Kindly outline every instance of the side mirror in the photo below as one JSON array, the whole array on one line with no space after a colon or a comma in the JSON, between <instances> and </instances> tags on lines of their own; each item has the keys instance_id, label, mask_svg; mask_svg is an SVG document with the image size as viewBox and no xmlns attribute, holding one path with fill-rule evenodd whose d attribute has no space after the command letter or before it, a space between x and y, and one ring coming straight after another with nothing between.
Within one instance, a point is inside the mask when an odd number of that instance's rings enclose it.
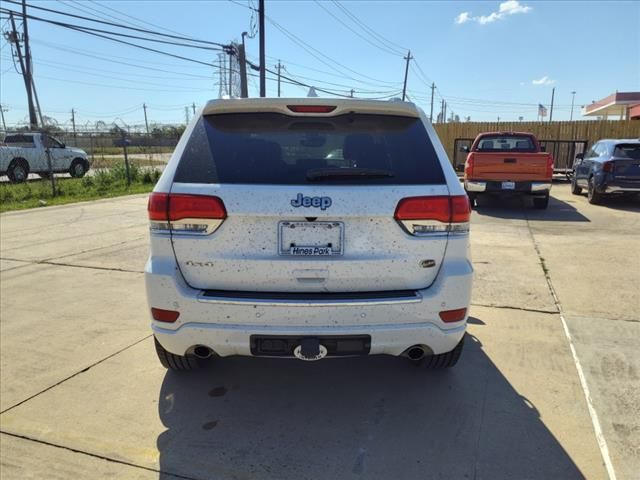
<instances>
[{"instance_id":1,"label":"side mirror","mask_svg":"<svg viewBox=\"0 0 640 480\"><path fill-rule=\"evenodd\" d=\"M61 148L64 148L62 149L66 148L66 144L62 142L61 144Z\"/></svg>"},{"instance_id":2,"label":"side mirror","mask_svg":"<svg viewBox=\"0 0 640 480\"><path fill-rule=\"evenodd\" d=\"M576 160L580 160L580 161L584 159L584 153L577 153L575 157Z\"/></svg>"}]
</instances>

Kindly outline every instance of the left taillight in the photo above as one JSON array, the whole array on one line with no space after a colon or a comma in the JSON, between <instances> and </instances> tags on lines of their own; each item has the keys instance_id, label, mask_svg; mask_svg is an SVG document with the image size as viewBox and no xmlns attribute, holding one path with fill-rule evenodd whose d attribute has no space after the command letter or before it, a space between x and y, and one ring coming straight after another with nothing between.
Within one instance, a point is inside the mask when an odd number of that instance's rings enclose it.
<instances>
[{"instance_id":1,"label":"left taillight","mask_svg":"<svg viewBox=\"0 0 640 480\"><path fill-rule=\"evenodd\" d=\"M602 164L602 171L608 173L610 173L614 171L614 165L615 167L614 161L607 161Z\"/></svg>"},{"instance_id":2,"label":"left taillight","mask_svg":"<svg viewBox=\"0 0 640 480\"><path fill-rule=\"evenodd\" d=\"M471 211L469 200L466 195L456 196L409 197L403 199L398 203L394 217L404 228L410 234L419 236L448 233L467 233L469 229L469 223Z\"/></svg>"},{"instance_id":3,"label":"left taillight","mask_svg":"<svg viewBox=\"0 0 640 480\"><path fill-rule=\"evenodd\" d=\"M547 175L548 179L553 177L554 169L554 161L553 157L550 153L547 158Z\"/></svg>"},{"instance_id":4,"label":"left taillight","mask_svg":"<svg viewBox=\"0 0 640 480\"><path fill-rule=\"evenodd\" d=\"M155 192L150 195L148 203L148 214L150 222L150 228L152 232L163 233L171 232L176 233L203 235L209 234L215 231L227 217L226 209L223 202L219 197L212 196L185 194L176 194Z\"/></svg>"}]
</instances>

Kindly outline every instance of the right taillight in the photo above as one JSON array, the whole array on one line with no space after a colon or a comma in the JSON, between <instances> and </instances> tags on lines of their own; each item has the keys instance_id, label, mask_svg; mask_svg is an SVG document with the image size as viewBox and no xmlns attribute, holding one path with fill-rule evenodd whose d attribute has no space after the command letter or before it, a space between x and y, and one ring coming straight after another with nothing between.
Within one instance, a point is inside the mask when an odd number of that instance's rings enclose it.
<instances>
[{"instance_id":1,"label":"right taillight","mask_svg":"<svg viewBox=\"0 0 640 480\"><path fill-rule=\"evenodd\" d=\"M547 158L547 175L548 179L553 177L554 169L554 161L553 157L550 153Z\"/></svg>"},{"instance_id":2,"label":"right taillight","mask_svg":"<svg viewBox=\"0 0 640 480\"><path fill-rule=\"evenodd\" d=\"M150 222L150 229L155 232L162 233L168 232L205 235L213 232L218 228L227 216L224 204L220 198L212 196L185 194L176 194L155 192L150 195L148 203L148 214Z\"/></svg>"},{"instance_id":3,"label":"right taillight","mask_svg":"<svg viewBox=\"0 0 640 480\"><path fill-rule=\"evenodd\" d=\"M465 194L460 196L432 196L404 198L398 203L394 217L409 234L420 236L449 233L463 234L469 232L470 208L469 200Z\"/></svg>"},{"instance_id":4,"label":"right taillight","mask_svg":"<svg viewBox=\"0 0 640 480\"><path fill-rule=\"evenodd\" d=\"M602 164L602 171L608 173L610 173L614 171L614 161L607 161Z\"/></svg>"}]
</instances>

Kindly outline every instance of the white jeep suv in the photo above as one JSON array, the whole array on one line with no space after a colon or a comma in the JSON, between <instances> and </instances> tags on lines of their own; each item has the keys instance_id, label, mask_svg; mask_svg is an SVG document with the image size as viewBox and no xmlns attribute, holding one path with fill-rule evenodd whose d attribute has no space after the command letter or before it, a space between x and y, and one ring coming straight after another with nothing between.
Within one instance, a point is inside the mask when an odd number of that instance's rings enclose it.
<instances>
[{"instance_id":1,"label":"white jeep suv","mask_svg":"<svg viewBox=\"0 0 640 480\"><path fill-rule=\"evenodd\" d=\"M468 199L429 120L414 104L394 101L277 98L210 101L189 125L149 200L151 251L146 267L146 287L158 357L165 367L176 370L195 369L206 357L235 355L318 360L327 357L382 354L404 356L429 368L454 366L461 354L470 300L473 271L469 255L469 229L470 209Z\"/></svg>"}]
</instances>

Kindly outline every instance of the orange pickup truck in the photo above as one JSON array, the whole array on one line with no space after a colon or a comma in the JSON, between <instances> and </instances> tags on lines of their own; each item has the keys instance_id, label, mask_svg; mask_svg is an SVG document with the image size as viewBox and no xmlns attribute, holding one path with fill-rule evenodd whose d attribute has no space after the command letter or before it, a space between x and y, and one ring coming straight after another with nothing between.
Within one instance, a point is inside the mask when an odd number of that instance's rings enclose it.
<instances>
[{"instance_id":1,"label":"orange pickup truck","mask_svg":"<svg viewBox=\"0 0 640 480\"><path fill-rule=\"evenodd\" d=\"M518 132L489 132L478 135L468 152L464 170L464 185L472 206L477 196L483 194L516 194L533 196L534 208L545 209L548 205L553 173L553 159L552 155L541 150L539 143L535 136L530 133Z\"/></svg>"}]
</instances>

